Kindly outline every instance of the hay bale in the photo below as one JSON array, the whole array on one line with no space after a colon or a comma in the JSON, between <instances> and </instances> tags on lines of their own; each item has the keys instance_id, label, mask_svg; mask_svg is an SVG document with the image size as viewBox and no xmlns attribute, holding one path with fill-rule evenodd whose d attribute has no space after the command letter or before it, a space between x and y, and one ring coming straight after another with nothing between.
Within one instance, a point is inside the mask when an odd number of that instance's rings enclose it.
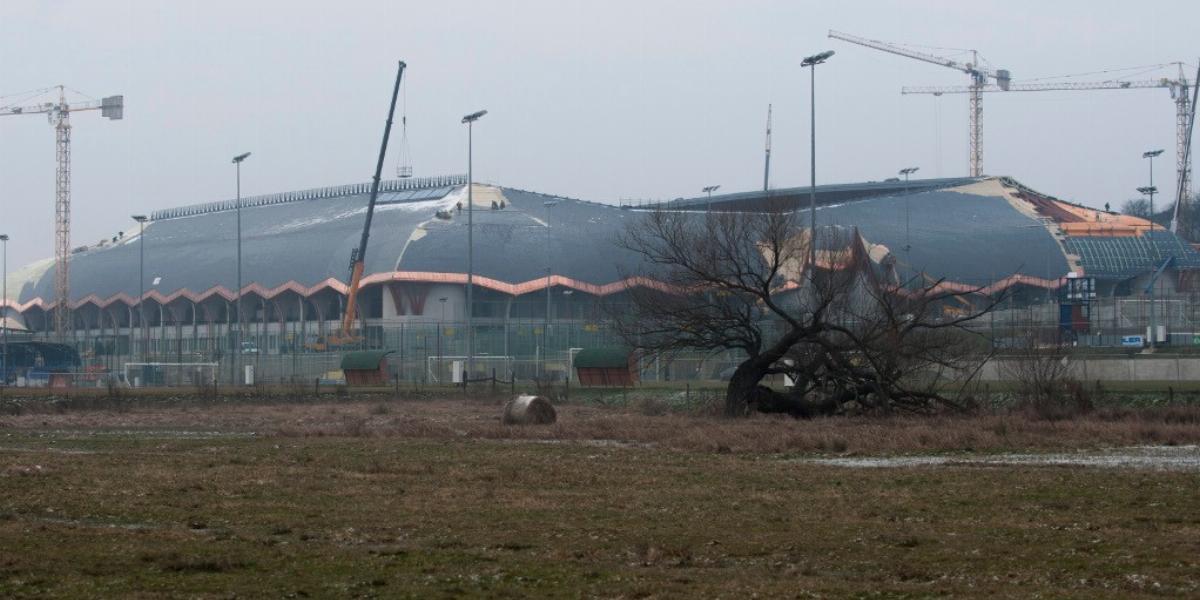
<instances>
[{"instance_id":1,"label":"hay bale","mask_svg":"<svg viewBox=\"0 0 1200 600\"><path fill-rule=\"evenodd\" d=\"M502 422L507 425L544 424L553 424L556 420L556 411L547 399L540 396L520 395L505 404L503 412Z\"/></svg>"}]
</instances>

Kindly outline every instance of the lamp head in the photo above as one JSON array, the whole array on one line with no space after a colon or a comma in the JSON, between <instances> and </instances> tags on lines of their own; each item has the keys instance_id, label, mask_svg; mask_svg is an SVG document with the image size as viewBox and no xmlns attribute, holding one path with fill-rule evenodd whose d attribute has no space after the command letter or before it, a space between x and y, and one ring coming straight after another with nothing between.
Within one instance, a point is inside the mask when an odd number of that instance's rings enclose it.
<instances>
[{"instance_id":1,"label":"lamp head","mask_svg":"<svg viewBox=\"0 0 1200 600\"><path fill-rule=\"evenodd\" d=\"M252 154L249 152L247 152L233 157L232 162L235 164L240 163Z\"/></svg>"},{"instance_id":2,"label":"lamp head","mask_svg":"<svg viewBox=\"0 0 1200 600\"><path fill-rule=\"evenodd\" d=\"M1143 153L1143 158L1153 158L1158 156L1162 154L1165 150L1159 149L1158 150L1148 151Z\"/></svg>"},{"instance_id":3,"label":"lamp head","mask_svg":"<svg viewBox=\"0 0 1200 600\"><path fill-rule=\"evenodd\" d=\"M1137 188L1137 191L1143 194L1152 194L1158 191L1156 186L1146 186Z\"/></svg>"},{"instance_id":4,"label":"lamp head","mask_svg":"<svg viewBox=\"0 0 1200 600\"><path fill-rule=\"evenodd\" d=\"M137 222L142 223L146 222L148 220L147 216L139 214L137 215L132 215L132 217L131 218Z\"/></svg>"},{"instance_id":5,"label":"lamp head","mask_svg":"<svg viewBox=\"0 0 1200 600\"><path fill-rule=\"evenodd\" d=\"M909 175L914 173L918 171L920 167L907 167L909 168L904 168L899 171L899 174L904 175Z\"/></svg>"},{"instance_id":6,"label":"lamp head","mask_svg":"<svg viewBox=\"0 0 1200 600\"><path fill-rule=\"evenodd\" d=\"M834 51L830 50L804 58L801 65L803 67L808 67L823 63L824 62L835 54Z\"/></svg>"},{"instance_id":7,"label":"lamp head","mask_svg":"<svg viewBox=\"0 0 1200 600\"><path fill-rule=\"evenodd\" d=\"M462 123L467 124L476 121L486 115L488 111L486 110L481 110L474 113L467 115L462 118Z\"/></svg>"}]
</instances>

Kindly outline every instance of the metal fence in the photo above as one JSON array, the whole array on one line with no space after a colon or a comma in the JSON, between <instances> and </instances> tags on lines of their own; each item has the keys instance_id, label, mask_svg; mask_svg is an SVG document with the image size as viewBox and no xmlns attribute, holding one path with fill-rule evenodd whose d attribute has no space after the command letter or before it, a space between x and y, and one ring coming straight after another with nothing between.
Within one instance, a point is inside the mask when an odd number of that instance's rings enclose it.
<instances>
[{"instance_id":1,"label":"metal fence","mask_svg":"<svg viewBox=\"0 0 1200 600\"><path fill-rule=\"evenodd\" d=\"M456 322L367 322L361 343L353 348L330 349L311 344L312 336L285 329L243 333L238 343L230 336L202 337L174 327L154 328L143 341L137 332L99 335L76 331L67 342L78 350L83 361L70 381L79 386L106 385L109 377L127 386L126 363L216 363L215 376L218 384L243 383L247 365L253 368L255 382L264 384L339 380L342 355L349 349L386 349L393 352L387 357L390 380L438 384L454 382L455 361L465 361L468 339L465 324ZM474 326L475 372L468 375L472 380L495 375L499 380L565 381L572 376L572 356L582 348L627 345L608 322L579 320L550 322L541 321L477 322ZM1090 347L1120 347L1125 336L1145 335L1152 318L1149 298L1095 298L1086 317L1086 327L1062 327L1060 304L1053 302L1002 305L970 324L974 331L998 349L1015 345L1034 328L1039 338ZM728 377L741 358L735 351L642 356L638 376L644 382L721 380ZM1154 301L1153 320L1167 331L1163 344L1172 348L1200 346L1200 313L1196 311L1199 299L1195 294L1161 296ZM33 339L51 339L49 335L39 334Z\"/></svg>"}]
</instances>

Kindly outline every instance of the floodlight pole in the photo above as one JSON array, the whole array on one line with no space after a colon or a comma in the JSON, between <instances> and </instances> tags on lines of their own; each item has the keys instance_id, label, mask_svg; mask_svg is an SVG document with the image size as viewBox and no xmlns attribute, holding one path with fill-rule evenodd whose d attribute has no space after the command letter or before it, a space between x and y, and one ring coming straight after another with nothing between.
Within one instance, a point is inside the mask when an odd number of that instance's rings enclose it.
<instances>
[{"instance_id":1,"label":"floodlight pole","mask_svg":"<svg viewBox=\"0 0 1200 600\"><path fill-rule=\"evenodd\" d=\"M242 229L240 184L240 167L242 162L251 155L250 151L233 157L232 161L235 165L236 175L236 226L237 230L236 251L236 306L237 318L233 344L231 363L234 371L231 383L236 386L238 378L238 369L240 365L241 347L241 334L243 326L242 297Z\"/></svg>"},{"instance_id":2,"label":"floodlight pole","mask_svg":"<svg viewBox=\"0 0 1200 600\"><path fill-rule=\"evenodd\" d=\"M1149 196L1150 210L1149 220L1150 222L1150 231L1154 231L1154 195L1157 191L1153 181L1153 159L1163 153L1162 149L1143 152L1142 157L1149 160L1149 177L1150 181L1149 185L1138 189L1138 191ZM1157 278L1157 272L1152 277L1150 284L1150 309L1149 313L1150 333L1150 346L1152 349L1156 347L1157 337L1157 331L1155 313L1155 286Z\"/></svg>"},{"instance_id":3,"label":"floodlight pole","mask_svg":"<svg viewBox=\"0 0 1200 600\"><path fill-rule=\"evenodd\" d=\"M139 289L138 308L140 337L140 362L146 362L146 347L147 339L145 323L144 301L145 291L144 268L144 224L147 219L146 215L133 215L132 217L139 225Z\"/></svg>"},{"instance_id":4,"label":"floodlight pole","mask_svg":"<svg viewBox=\"0 0 1200 600\"><path fill-rule=\"evenodd\" d=\"M481 110L463 117L461 122L468 125L468 182L467 186L468 196L468 253L466 301L467 333L467 372L464 378L464 387L472 372L474 359L473 301L473 123L487 114L487 110Z\"/></svg>"},{"instance_id":5,"label":"floodlight pole","mask_svg":"<svg viewBox=\"0 0 1200 600\"><path fill-rule=\"evenodd\" d=\"M706 212L711 212L711 201L712 193L717 190L722 186L719 185L710 185L702 188L702 192L706 193L707 197Z\"/></svg>"},{"instance_id":6,"label":"floodlight pole","mask_svg":"<svg viewBox=\"0 0 1200 600\"><path fill-rule=\"evenodd\" d=\"M1151 229L1153 229L1154 209L1154 194L1158 190L1154 187L1153 174L1153 159L1162 154L1164 150L1159 149L1157 150L1147 151L1143 153L1142 157L1149 160L1149 181L1150 211Z\"/></svg>"},{"instance_id":7,"label":"floodlight pole","mask_svg":"<svg viewBox=\"0 0 1200 600\"><path fill-rule=\"evenodd\" d=\"M815 66L823 63L829 58L834 55L834 51L826 51L821 53L804 58L802 62L802 68L810 68L810 119L811 123L810 136L810 164L811 172L810 195L810 229L809 252L809 272L812 273L816 267L816 186L815 171L816 167L815 104Z\"/></svg>"},{"instance_id":8,"label":"floodlight pole","mask_svg":"<svg viewBox=\"0 0 1200 600\"><path fill-rule=\"evenodd\" d=\"M907 253L911 248L910 229L910 223L909 188L909 176L919 170L919 167L908 167L900 170L899 173L904 176L904 190L905 222L906 245L904 249Z\"/></svg>"},{"instance_id":9,"label":"floodlight pole","mask_svg":"<svg viewBox=\"0 0 1200 600\"><path fill-rule=\"evenodd\" d=\"M0 365L0 386L7 386L8 376L8 331L10 326L9 317L9 306L7 292L7 243L10 237L6 234L0 234L0 247L2 247L3 260L2 289L0 295L0 327L3 338L3 361Z\"/></svg>"}]
</instances>

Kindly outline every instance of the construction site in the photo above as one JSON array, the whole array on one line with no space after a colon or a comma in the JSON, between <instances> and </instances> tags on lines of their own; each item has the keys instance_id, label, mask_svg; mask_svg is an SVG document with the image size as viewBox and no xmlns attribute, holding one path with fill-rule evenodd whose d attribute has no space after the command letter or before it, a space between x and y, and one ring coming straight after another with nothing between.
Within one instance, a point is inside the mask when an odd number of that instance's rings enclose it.
<instances>
[{"instance_id":1,"label":"construction site","mask_svg":"<svg viewBox=\"0 0 1200 600\"><path fill-rule=\"evenodd\" d=\"M1191 158L1200 75L1192 31L1200 9L1191 2L686 2L167 2L63 2L6 5L1 24L0 133L0 598L1069 598L1115 600L1200 596L1200 207Z\"/></svg>"},{"instance_id":2,"label":"construction site","mask_svg":"<svg viewBox=\"0 0 1200 600\"><path fill-rule=\"evenodd\" d=\"M963 94L969 103L968 172L955 178L913 178L917 167L884 181L777 188L771 185L771 116L768 108L763 189L714 194L720 186L705 187L703 196L632 203L574 198L473 180L468 173L415 177L407 157L407 114L401 115L395 178L382 176L395 114L395 92L373 181L245 197L240 196L240 154L238 198L186 206L163 206L133 217L137 228L86 245L71 241L71 114L96 110L106 119L123 119L123 96L71 103L60 85L48 102L0 106L0 116L49 115L57 141L55 257L10 270L3 302L7 349L3 379L9 385L104 386L275 383L316 380L343 381L340 364L347 351L388 351L387 380L457 383L477 379L570 380L574 355L587 349L628 345L609 326L611 311L621 311L630 287L650 285L642 258L614 243L631 224L657 211L708 213L812 210L818 227L852 229L860 234L872 268L894 284L915 280L1000 301L975 327L998 349L1012 343L1018 329L1036 325L1044 338L1067 339L1072 346L1154 353L1200 347L1198 314L1200 254L1187 232L1193 231L1190 146L1196 81L1179 62L1159 66L1178 71L1165 78L1022 84L1006 70L983 67L975 55L964 63L895 44L829 31L849 51L864 48L960 71L969 78L963 87L905 87L902 94ZM1162 89L1170 93L1177 123L1174 174L1154 188L1153 159L1163 151L1146 152L1152 185L1138 189L1168 211L1138 216L1066 201L1021 184L1020 174L988 175L983 162L983 100L986 95L1025 92ZM642 354L635 375L639 381L721 380L739 360L737 353ZM941 308L949 316L970 308L977 300L963 296ZM401 63L393 92L401 90L405 64Z\"/></svg>"}]
</instances>

